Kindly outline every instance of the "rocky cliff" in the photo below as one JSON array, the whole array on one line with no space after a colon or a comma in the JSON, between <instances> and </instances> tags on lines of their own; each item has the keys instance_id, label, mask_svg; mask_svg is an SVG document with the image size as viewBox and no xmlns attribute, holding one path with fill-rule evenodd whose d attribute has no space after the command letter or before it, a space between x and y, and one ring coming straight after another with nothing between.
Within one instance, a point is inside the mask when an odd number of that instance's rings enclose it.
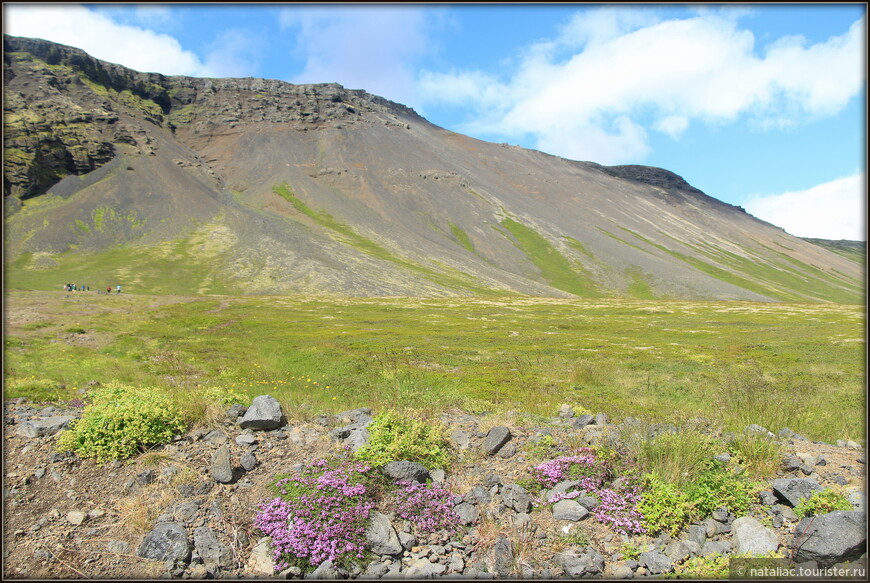
<instances>
[{"instance_id":1,"label":"rocky cliff","mask_svg":"<svg viewBox=\"0 0 870 583\"><path fill-rule=\"evenodd\" d=\"M528 294L553 296L727 299L863 302L863 264L786 234L780 229L701 192L670 171L640 166L604 167L501 144L482 142L435 126L406 107L359 90L349 90L335 84L299 85L264 79L198 79L137 72L92 58L80 50L43 41L5 36L4 41L4 194L8 282L15 287L46 289L73 278L94 284L125 281L130 289L192 293L333 293L359 296Z\"/></svg>"}]
</instances>

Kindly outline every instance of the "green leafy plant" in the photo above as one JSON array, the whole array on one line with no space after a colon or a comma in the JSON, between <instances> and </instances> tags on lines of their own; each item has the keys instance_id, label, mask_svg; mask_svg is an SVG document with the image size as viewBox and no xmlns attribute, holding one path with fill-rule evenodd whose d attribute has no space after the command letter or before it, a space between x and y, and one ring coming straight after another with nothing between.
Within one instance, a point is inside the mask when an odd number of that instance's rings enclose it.
<instances>
[{"instance_id":1,"label":"green leafy plant","mask_svg":"<svg viewBox=\"0 0 870 583\"><path fill-rule=\"evenodd\" d=\"M111 383L91 390L88 395L91 402L85 408L81 417L59 436L57 444L58 451L73 451L82 458L93 458L100 462L129 458L138 452L143 452L152 446L168 442L172 437L186 429L182 415L167 396L158 389L150 387L132 387L116 383Z\"/></svg>"},{"instance_id":2,"label":"green leafy plant","mask_svg":"<svg viewBox=\"0 0 870 583\"><path fill-rule=\"evenodd\" d=\"M715 510L721 507L726 507L736 514L742 514L747 511L760 486L732 473L723 464L713 461L708 469L702 472L693 483L687 485L685 489L687 496L695 506L702 517L710 514Z\"/></svg>"},{"instance_id":3,"label":"green leafy plant","mask_svg":"<svg viewBox=\"0 0 870 583\"><path fill-rule=\"evenodd\" d=\"M826 490L817 491L794 507L795 514L800 518L817 515L826 514L838 510L852 510L852 505L844 495L833 489L824 489Z\"/></svg>"},{"instance_id":4,"label":"green leafy plant","mask_svg":"<svg viewBox=\"0 0 870 583\"><path fill-rule=\"evenodd\" d=\"M685 526L691 523L698 514L698 509L686 493L677 486L661 479L653 474L648 474L645 478L644 488L638 506L638 510L643 516L642 522L648 533L653 534L664 532L675 535Z\"/></svg>"},{"instance_id":5,"label":"green leafy plant","mask_svg":"<svg viewBox=\"0 0 870 583\"><path fill-rule=\"evenodd\" d=\"M727 579L729 575L729 565L730 557L723 556L719 554L714 554L707 556L700 556L691 558L680 564L674 566L673 571L664 575L665 578L676 579L694 579L698 580L717 579Z\"/></svg>"},{"instance_id":6,"label":"green leafy plant","mask_svg":"<svg viewBox=\"0 0 870 583\"><path fill-rule=\"evenodd\" d=\"M369 433L369 442L358 449L355 454L356 458L377 466L400 460L418 462L429 468L446 468L453 458L449 445L444 436L444 428L438 424L409 416L404 416L395 410L390 410L376 416L367 429Z\"/></svg>"}]
</instances>

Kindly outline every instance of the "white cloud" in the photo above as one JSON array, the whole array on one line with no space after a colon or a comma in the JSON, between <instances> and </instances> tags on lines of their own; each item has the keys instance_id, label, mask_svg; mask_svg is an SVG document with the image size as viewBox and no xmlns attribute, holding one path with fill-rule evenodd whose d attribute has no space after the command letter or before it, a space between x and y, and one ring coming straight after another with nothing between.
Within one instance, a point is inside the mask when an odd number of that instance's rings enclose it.
<instances>
[{"instance_id":1,"label":"white cloud","mask_svg":"<svg viewBox=\"0 0 870 583\"><path fill-rule=\"evenodd\" d=\"M640 162L635 155L649 151L646 132L637 128L651 128L676 138L695 121L717 124L732 123L745 118L760 128L786 126L837 113L864 88L865 17L854 23L847 32L811 46L803 38L783 38L758 54L753 32L739 28L737 18L714 11L703 11L691 18L655 21L653 12L605 8L578 13L553 40L528 47L512 76L504 82L482 74L460 71L448 74L424 73L421 78L422 95L432 103L463 104L476 101L478 118L462 127L465 132L503 137L535 136L537 148L559 146L549 153L606 163ZM594 134L622 146L611 151L616 158L601 158L590 135Z\"/></svg>"},{"instance_id":2,"label":"white cloud","mask_svg":"<svg viewBox=\"0 0 870 583\"><path fill-rule=\"evenodd\" d=\"M438 12L406 6L349 6L338 7L294 7L281 10L280 23L284 29L295 34L297 39L297 49L305 64L304 70L289 81L296 83L316 83L335 82L351 89L361 89L413 107L418 100L415 66L418 59L432 50L433 40L429 32L434 16L437 23Z\"/></svg>"},{"instance_id":3,"label":"white cloud","mask_svg":"<svg viewBox=\"0 0 870 583\"><path fill-rule=\"evenodd\" d=\"M39 38L80 48L94 57L105 61L122 65L141 72L156 72L169 75L209 76L209 71L194 53L184 50L175 38L136 26L119 24L104 15L79 5L57 4L8 5L3 6L5 33L15 36ZM150 14L165 19L167 13L158 11Z\"/></svg>"},{"instance_id":4,"label":"white cloud","mask_svg":"<svg viewBox=\"0 0 870 583\"><path fill-rule=\"evenodd\" d=\"M248 77L255 76L259 67L260 57L263 48L260 40L247 31L236 29L229 29L220 33L216 39L210 43L210 50L205 59L205 69L209 71L209 76L216 77Z\"/></svg>"},{"instance_id":5,"label":"white cloud","mask_svg":"<svg viewBox=\"0 0 870 583\"><path fill-rule=\"evenodd\" d=\"M805 190L773 195L755 197L742 205L752 215L778 226L795 236L838 240L842 239L866 241L867 232L865 223L867 198L866 174L862 172L855 175L831 181Z\"/></svg>"}]
</instances>

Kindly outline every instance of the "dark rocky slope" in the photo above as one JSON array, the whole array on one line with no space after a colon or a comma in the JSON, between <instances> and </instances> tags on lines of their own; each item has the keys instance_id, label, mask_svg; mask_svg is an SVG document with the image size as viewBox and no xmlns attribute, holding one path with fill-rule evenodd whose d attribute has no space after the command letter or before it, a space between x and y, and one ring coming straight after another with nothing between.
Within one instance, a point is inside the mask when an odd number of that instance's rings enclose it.
<instances>
[{"instance_id":1,"label":"dark rocky slope","mask_svg":"<svg viewBox=\"0 0 870 583\"><path fill-rule=\"evenodd\" d=\"M128 289L209 293L334 293L359 296L525 294L552 296L677 298L863 302L863 264L799 239L701 192L667 170L638 166L604 167L591 162L576 162L521 148L479 141L432 125L405 106L335 84L299 85L264 79L202 79L141 73L94 59L79 50L41 40L4 37L4 192L8 283L18 287L50 287L70 279L126 282Z\"/></svg>"}]
</instances>

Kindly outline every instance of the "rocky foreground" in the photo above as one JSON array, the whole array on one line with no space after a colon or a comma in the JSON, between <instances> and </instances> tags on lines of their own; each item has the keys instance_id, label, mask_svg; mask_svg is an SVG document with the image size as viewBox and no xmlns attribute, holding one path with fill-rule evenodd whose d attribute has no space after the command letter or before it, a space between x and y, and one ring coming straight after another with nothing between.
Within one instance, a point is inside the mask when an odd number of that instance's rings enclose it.
<instances>
[{"instance_id":1,"label":"rocky foreground","mask_svg":"<svg viewBox=\"0 0 870 583\"><path fill-rule=\"evenodd\" d=\"M457 412L442 415L461 461L447 472L410 463L391 465L394 477L440 482L454 493L453 504L465 527L453 537L441 531L418 539L405 519L377 513L367 536L376 558L348 573L327 561L311 574L292 566L276 574L281 578L574 578L585 577L618 579L665 576L690 557L778 552L807 567L828 568L866 565L865 453L854 441L829 444L811 441L784 428L779 434L784 454L778 475L770 481L747 516L736 516L724 508L676 536L624 536L591 519L592 500L581 498L540 506L519 482L540 459L534 446L547 434L559 443L596 445L615 442L630 419L617 426L603 416L576 415L564 406L557 417L536 419L513 414L475 416ZM288 424L271 397L258 397L250 409L234 405L216 426L198 428L130 461L101 465L53 450L57 432L82 413L80 408L40 407L18 398L4 404L4 578L226 578L267 578L276 576L268 539L252 525L259 503L273 496L267 487L275 476L364 443L372 413L368 408L321 416L308 423ZM813 491L835 486L845 489L854 509L799 520L792 508Z\"/></svg>"}]
</instances>

